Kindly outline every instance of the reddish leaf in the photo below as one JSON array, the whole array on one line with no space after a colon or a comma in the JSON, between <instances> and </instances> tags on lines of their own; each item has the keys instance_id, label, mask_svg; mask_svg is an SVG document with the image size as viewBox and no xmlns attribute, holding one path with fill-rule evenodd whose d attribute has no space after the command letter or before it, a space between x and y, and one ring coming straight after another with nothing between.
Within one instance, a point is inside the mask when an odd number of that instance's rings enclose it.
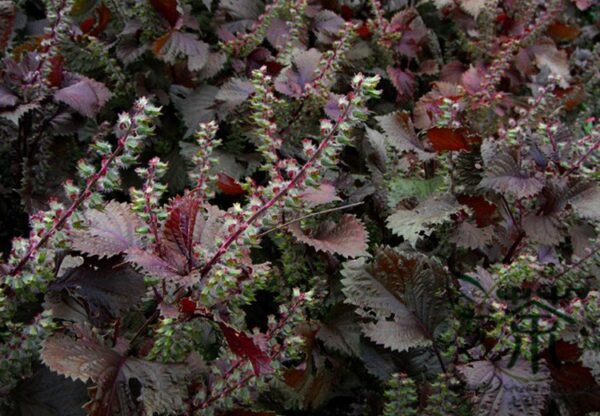
<instances>
[{"instance_id":1,"label":"reddish leaf","mask_svg":"<svg viewBox=\"0 0 600 416\"><path fill-rule=\"evenodd\" d=\"M255 371L256 375L269 374L273 372L271 365L271 357L257 345L252 337L243 332L238 331L230 326L222 322L218 322L219 326L223 333L229 347L233 353L241 357L247 358L251 363Z\"/></svg>"},{"instance_id":2,"label":"reddish leaf","mask_svg":"<svg viewBox=\"0 0 600 416\"><path fill-rule=\"evenodd\" d=\"M87 19L80 23L80 28L83 32L92 36L97 36L102 33L112 18L110 11L105 5L106 4L102 3L94 12L94 16Z\"/></svg>"},{"instance_id":3,"label":"reddish leaf","mask_svg":"<svg viewBox=\"0 0 600 416\"><path fill-rule=\"evenodd\" d=\"M344 20L349 21L351 21L353 17L353 11L350 7L346 5L342 5L340 10L340 14Z\"/></svg>"},{"instance_id":4,"label":"reddish leaf","mask_svg":"<svg viewBox=\"0 0 600 416\"><path fill-rule=\"evenodd\" d=\"M478 226L482 227L490 224L492 215L496 212L496 207L492 204L487 201L483 196L479 196L459 195L457 199L459 203L467 206L473 210L476 222Z\"/></svg>"},{"instance_id":5,"label":"reddish leaf","mask_svg":"<svg viewBox=\"0 0 600 416\"><path fill-rule=\"evenodd\" d=\"M584 90L581 85L573 85L566 88L556 88L554 92L558 98L565 98L564 108L568 110L572 110L583 102L585 98L585 94Z\"/></svg>"},{"instance_id":6,"label":"reddish leaf","mask_svg":"<svg viewBox=\"0 0 600 416\"><path fill-rule=\"evenodd\" d=\"M244 193L244 191L240 184L232 177L224 173L218 173L217 186L222 193L226 195L235 196L240 195Z\"/></svg>"},{"instance_id":7,"label":"reddish leaf","mask_svg":"<svg viewBox=\"0 0 600 416\"><path fill-rule=\"evenodd\" d=\"M150 0L151 4L158 13L167 20L173 28L177 22L179 18L179 14L177 10L177 0Z\"/></svg>"},{"instance_id":8,"label":"reddish leaf","mask_svg":"<svg viewBox=\"0 0 600 416\"><path fill-rule=\"evenodd\" d=\"M52 87L60 87L64 80L64 69L63 71L64 58L61 54L50 57L50 66L51 68L49 73L47 79L49 83Z\"/></svg>"},{"instance_id":9,"label":"reddish leaf","mask_svg":"<svg viewBox=\"0 0 600 416\"><path fill-rule=\"evenodd\" d=\"M194 243L194 232L200 207L200 202L196 199L188 195L174 199L169 210L169 215L164 227L165 246L170 252L181 254L187 261L189 267L193 266L195 258L193 249Z\"/></svg>"},{"instance_id":10,"label":"reddish leaf","mask_svg":"<svg viewBox=\"0 0 600 416\"><path fill-rule=\"evenodd\" d=\"M468 143L464 135L462 130L458 129L442 128L435 127L427 130L427 135L435 150L439 152L444 151L452 151L465 150L469 148Z\"/></svg>"},{"instance_id":11,"label":"reddish leaf","mask_svg":"<svg viewBox=\"0 0 600 416\"><path fill-rule=\"evenodd\" d=\"M195 311L197 306L195 301L190 298L184 298L179 301L179 305L182 312L188 314L193 314Z\"/></svg>"},{"instance_id":12,"label":"reddish leaf","mask_svg":"<svg viewBox=\"0 0 600 416\"><path fill-rule=\"evenodd\" d=\"M571 41L577 39L581 31L581 29L577 26L572 25L568 25L558 21L557 21L548 26L548 33L552 39L558 42L563 41Z\"/></svg>"},{"instance_id":13,"label":"reddish leaf","mask_svg":"<svg viewBox=\"0 0 600 416\"><path fill-rule=\"evenodd\" d=\"M368 22L363 22L363 24L357 29L356 30L357 35L362 39L363 39L367 40L371 38L372 34L372 33L367 23Z\"/></svg>"}]
</instances>

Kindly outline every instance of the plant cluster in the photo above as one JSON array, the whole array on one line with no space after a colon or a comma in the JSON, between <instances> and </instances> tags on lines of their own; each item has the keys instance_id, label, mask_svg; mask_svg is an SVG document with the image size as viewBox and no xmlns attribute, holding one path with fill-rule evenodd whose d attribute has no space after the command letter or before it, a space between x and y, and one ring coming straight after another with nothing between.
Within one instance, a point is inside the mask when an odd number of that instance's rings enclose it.
<instances>
[{"instance_id":1,"label":"plant cluster","mask_svg":"<svg viewBox=\"0 0 600 416\"><path fill-rule=\"evenodd\" d=\"M0 196L0 413L12 415L457 415L585 415L600 411L600 195L599 182L600 7L591 0L431 0L415 2L402 0L21 0L0 2Z\"/></svg>"}]
</instances>

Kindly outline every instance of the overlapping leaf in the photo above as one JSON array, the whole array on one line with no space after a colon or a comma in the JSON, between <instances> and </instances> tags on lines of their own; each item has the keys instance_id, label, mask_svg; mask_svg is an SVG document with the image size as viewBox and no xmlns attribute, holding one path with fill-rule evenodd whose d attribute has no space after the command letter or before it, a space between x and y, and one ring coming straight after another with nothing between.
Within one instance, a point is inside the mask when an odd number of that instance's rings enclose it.
<instances>
[{"instance_id":1,"label":"overlapping leaf","mask_svg":"<svg viewBox=\"0 0 600 416\"><path fill-rule=\"evenodd\" d=\"M76 111L89 118L93 118L108 101L112 95L106 86L99 82L89 78L81 77L80 80L57 91L54 95L54 99L59 102L65 103Z\"/></svg>"},{"instance_id":2,"label":"overlapping leaf","mask_svg":"<svg viewBox=\"0 0 600 416\"><path fill-rule=\"evenodd\" d=\"M300 53L294 57L292 66L285 69L277 78L275 82L275 86L276 90L286 95L298 98L304 94L305 90L305 86L315 79L319 76L316 72L321 60L321 53L314 48Z\"/></svg>"},{"instance_id":3,"label":"overlapping leaf","mask_svg":"<svg viewBox=\"0 0 600 416\"><path fill-rule=\"evenodd\" d=\"M186 381L190 378L186 365L152 362L133 357L128 357L99 342L92 334L80 332L77 340L64 334L56 334L46 339L43 344L41 354L42 361L52 370L62 375L85 382L90 380L97 385L95 405L102 409L103 414L118 414L132 407L136 408L139 404L132 401L135 396L130 387L136 384L141 385L140 401L146 414L162 414L172 412L183 407L183 399L187 392Z\"/></svg>"},{"instance_id":4,"label":"overlapping leaf","mask_svg":"<svg viewBox=\"0 0 600 416\"><path fill-rule=\"evenodd\" d=\"M422 254L398 251L388 248L377 249L372 265L367 264L365 258L346 262L342 271L344 277L342 281L346 302L357 307L356 312L366 320L361 326L364 334L377 343L397 351L405 351L411 348L430 345L437 325L444 319L447 307L440 295L446 285L447 277L442 267L435 261Z\"/></svg>"},{"instance_id":5,"label":"overlapping leaf","mask_svg":"<svg viewBox=\"0 0 600 416\"><path fill-rule=\"evenodd\" d=\"M543 365L535 375L532 371L530 362L523 360L518 360L514 366L508 369L507 360L503 360L495 362L483 360L459 366L458 370L464 376L468 389L474 392L472 399L474 407L474 416L511 416L516 415L541 416L550 391L551 380L548 369Z\"/></svg>"},{"instance_id":6,"label":"overlapping leaf","mask_svg":"<svg viewBox=\"0 0 600 416\"><path fill-rule=\"evenodd\" d=\"M102 211L94 209L86 211L85 216L89 223L89 227L85 230L77 230L72 232L72 245L75 249L87 254L94 255L101 257L108 257L120 254L125 252L130 248L139 246L141 243L140 237L136 234L136 229L143 225L142 221L130 209L128 204L111 201L106 205Z\"/></svg>"},{"instance_id":7,"label":"overlapping leaf","mask_svg":"<svg viewBox=\"0 0 600 416\"><path fill-rule=\"evenodd\" d=\"M544 182L535 176L531 176L520 168L515 159L505 147L492 144L486 145L482 150L485 166L484 176L480 183L481 187L495 192L508 194L518 198L525 198L530 197L540 192L544 186Z\"/></svg>"},{"instance_id":8,"label":"overlapping leaf","mask_svg":"<svg viewBox=\"0 0 600 416\"><path fill-rule=\"evenodd\" d=\"M387 224L394 234L401 236L413 245L416 243L419 238L429 234L431 227L442 224L451 220L451 216L461 210L461 206L451 194L443 194L432 196L422 202L415 208L411 210L405 209L399 209L387 218Z\"/></svg>"},{"instance_id":9,"label":"overlapping leaf","mask_svg":"<svg viewBox=\"0 0 600 416\"><path fill-rule=\"evenodd\" d=\"M375 117L384 132L389 144L394 148L400 152L413 152L418 156L420 160L430 160L436 156L435 152L430 152L425 149L422 143L418 138L411 120L409 114L404 112L395 112L383 116Z\"/></svg>"},{"instance_id":10,"label":"overlapping leaf","mask_svg":"<svg viewBox=\"0 0 600 416\"><path fill-rule=\"evenodd\" d=\"M156 40L153 47L153 51L164 61L172 65L176 63L177 58L182 57L187 57L187 66L190 71L197 71L202 69L207 62L209 50L209 45L204 42L198 40L195 35L188 33L174 30L168 32Z\"/></svg>"},{"instance_id":11,"label":"overlapping leaf","mask_svg":"<svg viewBox=\"0 0 600 416\"><path fill-rule=\"evenodd\" d=\"M271 365L272 359L264 349L258 345L256 341L249 335L235 329L229 325L223 322L219 322L219 326L224 336L231 351L238 356L247 358L253 366L256 375L269 374L273 372L273 369Z\"/></svg>"},{"instance_id":12,"label":"overlapping leaf","mask_svg":"<svg viewBox=\"0 0 600 416\"><path fill-rule=\"evenodd\" d=\"M339 254L346 257L355 257L368 255L367 249L368 235L363 223L353 215L349 214L345 214L339 221L335 222L326 220L319 224L319 228L310 234L305 233L300 227L298 223L294 223L288 226L288 229L297 240L309 245L317 250L334 254Z\"/></svg>"},{"instance_id":13,"label":"overlapping leaf","mask_svg":"<svg viewBox=\"0 0 600 416\"><path fill-rule=\"evenodd\" d=\"M141 301L145 291L143 276L120 262L110 261L100 261L96 262L90 260L78 267L69 269L50 286L50 291L67 291L70 295L82 300L86 306L88 314L92 321L100 320L106 316L115 317L135 306Z\"/></svg>"}]
</instances>

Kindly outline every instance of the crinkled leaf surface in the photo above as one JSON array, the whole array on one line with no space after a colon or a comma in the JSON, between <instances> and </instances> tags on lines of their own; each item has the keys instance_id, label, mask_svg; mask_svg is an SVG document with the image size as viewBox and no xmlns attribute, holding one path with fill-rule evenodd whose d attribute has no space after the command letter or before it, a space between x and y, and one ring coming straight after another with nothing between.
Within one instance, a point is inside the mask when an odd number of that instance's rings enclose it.
<instances>
[{"instance_id":1,"label":"crinkled leaf surface","mask_svg":"<svg viewBox=\"0 0 600 416\"><path fill-rule=\"evenodd\" d=\"M442 194L440 195L434 195L425 200L412 210L404 209L400 209L388 217L387 224L394 234L404 237L409 242L414 245L422 235L428 235L428 231L430 227L444 223L450 220L452 215L458 212L462 207L451 194Z\"/></svg>"},{"instance_id":2,"label":"crinkled leaf surface","mask_svg":"<svg viewBox=\"0 0 600 416\"><path fill-rule=\"evenodd\" d=\"M525 198L530 197L540 192L545 184L540 179L531 176L526 172L520 168L515 159L505 147L493 144L487 145L482 146L482 154L485 165L484 176L480 183L480 187L500 193L506 193L517 198Z\"/></svg>"},{"instance_id":3,"label":"crinkled leaf surface","mask_svg":"<svg viewBox=\"0 0 600 416\"><path fill-rule=\"evenodd\" d=\"M327 220L322 222L317 229L309 235L304 232L300 227L298 223L294 223L288 226L288 229L297 240L309 245L317 250L334 254L339 254L346 257L355 257L368 255L367 249L368 235L366 230L361 221L351 214L345 214L340 220L335 222Z\"/></svg>"},{"instance_id":4,"label":"crinkled leaf surface","mask_svg":"<svg viewBox=\"0 0 600 416\"><path fill-rule=\"evenodd\" d=\"M474 408L474 415L481 416L512 416L516 415L541 416L550 390L551 379L547 368L543 364L535 375L532 371L530 362L523 360L518 360L512 368L507 368L507 359L495 362L483 360L459 366L458 370L464 377L467 384L467 388L475 393L472 397Z\"/></svg>"},{"instance_id":5,"label":"crinkled leaf surface","mask_svg":"<svg viewBox=\"0 0 600 416\"><path fill-rule=\"evenodd\" d=\"M72 237L72 244L73 248L84 253L101 257L108 257L123 253L129 249L140 245L141 241L135 230L143 225L143 223L136 214L131 211L128 204L111 201L106 205L102 211L94 209L85 212L85 216L89 223L89 227L85 230L76 230L71 233Z\"/></svg>"},{"instance_id":6,"label":"crinkled leaf surface","mask_svg":"<svg viewBox=\"0 0 600 416\"><path fill-rule=\"evenodd\" d=\"M403 112L396 112L381 116L375 117L384 132L389 144L394 148L400 152L405 152L409 151L413 152L418 156L420 160L428 160L433 158L437 155L433 152L426 151L418 137L413 126L409 113Z\"/></svg>"},{"instance_id":7,"label":"crinkled leaf surface","mask_svg":"<svg viewBox=\"0 0 600 416\"><path fill-rule=\"evenodd\" d=\"M59 374L86 382L90 380L97 385L97 404L104 412L117 411L136 407L138 403L131 403L135 397L130 388L137 381L141 387L141 393L139 400L147 414L172 412L183 407L183 399L187 391L186 381L190 378L186 365L152 362L133 357L124 356L111 348L99 342L93 335L80 332L77 340L64 334L55 334L44 341L41 354L42 361L52 370Z\"/></svg>"},{"instance_id":8,"label":"crinkled leaf surface","mask_svg":"<svg viewBox=\"0 0 600 416\"><path fill-rule=\"evenodd\" d=\"M346 297L346 302L357 307L356 312L366 320L361 326L364 334L375 342L396 351L405 351L411 348L430 345L436 327L445 318L447 307L440 295L446 285L447 277L442 267L435 261L422 254L403 252L388 248L381 248L376 251L372 264L367 264L364 258L345 262L343 270L342 290Z\"/></svg>"}]
</instances>

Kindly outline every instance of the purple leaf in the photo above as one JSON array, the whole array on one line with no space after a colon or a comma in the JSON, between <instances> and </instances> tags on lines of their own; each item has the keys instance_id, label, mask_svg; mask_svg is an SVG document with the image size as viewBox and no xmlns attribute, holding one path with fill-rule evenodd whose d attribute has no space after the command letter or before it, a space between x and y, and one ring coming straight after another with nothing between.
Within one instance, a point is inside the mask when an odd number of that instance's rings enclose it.
<instances>
[{"instance_id":1,"label":"purple leaf","mask_svg":"<svg viewBox=\"0 0 600 416\"><path fill-rule=\"evenodd\" d=\"M93 319L100 319L108 315L114 318L138 304L145 292L143 276L121 262L97 261L88 260L83 265L75 268L69 269L60 277L50 285L50 290L55 291L65 290L70 294L84 301L89 316Z\"/></svg>"},{"instance_id":2,"label":"purple leaf","mask_svg":"<svg viewBox=\"0 0 600 416\"><path fill-rule=\"evenodd\" d=\"M343 18L330 10L321 10L314 19L314 28L318 41L325 44L331 44L335 39L340 30L344 27L345 23Z\"/></svg>"},{"instance_id":3,"label":"purple leaf","mask_svg":"<svg viewBox=\"0 0 600 416\"><path fill-rule=\"evenodd\" d=\"M553 246L561 242L565 238L561 231L560 219L553 215L537 215L533 214L526 215L522 220L522 227L529 238L543 245Z\"/></svg>"},{"instance_id":4,"label":"purple leaf","mask_svg":"<svg viewBox=\"0 0 600 416\"><path fill-rule=\"evenodd\" d=\"M171 88L171 97L176 108L181 114L187 130L185 134L186 137L192 135L198 127L199 123L205 123L214 120L216 113L216 97L219 91L217 87L206 85L200 87L194 90L189 89L179 85L173 85Z\"/></svg>"},{"instance_id":5,"label":"purple leaf","mask_svg":"<svg viewBox=\"0 0 600 416\"><path fill-rule=\"evenodd\" d=\"M18 97L12 93L9 89L1 85L0 86L0 109L5 108L13 107L17 104L18 100Z\"/></svg>"},{"instance_id":6,"label":"purple leaf","mask_svg":"<svg viewBox=\"0 0 600 416\"><path fill-rule=\"evenodd\" d=\"M92 119L108 101L112 95L105 85L92 79L84 77L75 83L59 90L54 95L54 99L59 102L65 103L78 112Z\"/></svg>"},{"instance_id":7,"label":"purple leaf","mask_svg":"<svg viewBox=\"0 0 600 416\"><path fill-rule=\"evenodd\" d=\"M310 207L326 204L332 202L341 200L337 195L335 186L329 183L321 183L318 187L314 188L310 187L303 191L300 196Z\"/></svg>"},{"instance_id":8,"label":"purple leaf","mask_svg":"<svg viewBox=\"0 0 600 416\"><path fill-rule=\"evenodd\" d=\"M94 400L87 405L93 408L89 414L129 414L130 409L141 406L144 414L151 415L182 411L184 404L182 399L187 393L187 385L190 375L186 366L182 364L166 364L148 361L134 357L126 356L101 342L91 333L77 328L78 339L72 338L64 334L55 334L47 338L43 344L41 354L42 361L52 370L59 374L86 382L91 379L98 388L92 390L95 394ZM134 390L131 386L140 386Z\"/></svg>"},{"instance_id":9,"label":"purple leaf","mask_svg":"<svg viewBox=\"0 0 600 416\"><path fill-rule=\"evenodd\" d=\"M388 66L387 69L387 73L391 81L398 93L398 97L401 99L409 99L413 97L415 88L415 77L413 73L409 71L405 71L399 68Z\"/></svg>"},{"instance_id":10,"label":"purple leaf","mask_svg":"<svg viewBox=\"0 0 600 416\"><path fill-rule=\"evenodd\" d=\"M71 232L73 248L84 253L101 257L108 257L123 253L129 249L141 245L140 237L136 233L136 229L143 226L143 222L130 209L128 204L111 201L100 211L95 209L86 211L85 215L89 223L89 227L85 230L75 230Z\"/></svg>"},{"instance_id":11,"label":"purple leaf","mask_svg":"<svg viewBox=\"0 0 600 416\"><path fill-rule=\"evenodd\" d=\"M368 235L366 230L361 221L351 214L345 214L341 219L335 222L329 220L322 222L314 232L307 234L301 229L298 223L290 224L287 228L297 240L309 245L319 251L337 254L347 257L351 257L364 256L368 255L367 249Z\"/></svg>"},{"instance_id":12,"label":"purple leaf","mask_svg":"<svg viewBox=\"0 0 600 416\"><path fill-rule=\"evenodd\" d=\"M484 247L492 241L494 235L493 228L491 226L480 228L475 225L468 222L462 222L454 231L450 237L450 241L456 244L457 246L472 249L479 249Z\"/></svg>"},{"instance_id":13,"label":"purple leaf","mask_svg":"<svg viewBox=\"0 0 600 416\"><path fill-rule=\"evenodd\" d=\"M539 179L535 177L530 177L526 172L522 171L516 161L507 148L490 141L486 141L482 146L482 155L484 160L485 166L484 176L480 183L481 187L500 193L506 193L512 195L517 198L523 198L530 197L538 193L542 190L544 183Z\"/></svg>"},{"instance_id":14,"label":"purple leaf","mask_svg":"<svg viewBox=\"0 0 600 416\"><path fill-rule=\"evenodd\" d=\"M534 374L531 369L531 362L520 359L512 368L507 368L507 360L495 362L482 360L459 366L458 371L464 376L468 389L475 393L471 396L474 407L474 415L486 416L490 415L501 416L508 416L524 414L534 416L541 416L549 393L552 380L548 370L545 366L541 366L540 371Z\"/></svg>"},{"instance_id":15,"label":"purple leaf","mask_svg":"<svg viewBox=\"0 0 600 416\"><path fill-rule=\"evenodd\" d=\"M385 247L376 250L373 263L368 266L363 258L346 262L342 271L343 278L342 283L346 302L357 307L355 312L367 321L361 325L364 334L374 342L396 351L406 351L412 348L430 345L435 329L446 317L448 308L442 294L447 283L447 275L443 268L434 260L422 254L400 251Z\"/></svg>"},{"instance_id":16,"label":"purple leaf","mask_svg":"<svg viewBox=\"0 0 600 416\"><path fill-rule=\"evenodd\" d=\"M383 130L390 145L400 152L414 152L420 160L426 161L436 157L436 153L427 151L418 137L412 122L408 113L400 111L376 117L376 119Z\"/></svg>"},{"instance_id":17,"label":"purple leaf","mask_svg":"<svg viewBox=\"0 0 600 416\"><path fill-rule=\"evenodd\" d=\"M269 42L273 46L278 49L285 47L288 41L290 32L289 27L286 21L278 18L274 18L271 23L266 33L266 37Z\"/></svg>"},{"instance_id":18,"label":"purple leaf","mask_svg":"<svg viewBox=\"0 0 600 416\"><path fill-rule=\"evenodd\" d=\"M465 89L468 93L473 95L481 91L485 75L483 68L479 65L475 66L471 65L468 70L463 73L461 77L461 82Z\"/></svg>"},{"instance_id":19,"label":"purple leaf","mask_svg":"<svg viewBox=\"0 0 600 416\"><path fill-rule=\"evenodd\" d=\"M318 69L322 54L314 48L304 51L294 57L293 66L286 69L278 76L275 82L275 86L276 90L286 95L298 98L304 94L304 89L306 85L316 79L318 75L315 71Z\"/></svg>"},{"instance_id":20,"label":"purple leaf","mask_svg":"<svg viewBox=\"0 0 600 416\"><path fill-rule=\"evenodd\" d=\"M232 78L221 87L215 98L219 103L219 115L220 119L224 119L224 117L245 101L249 97L254 93L255 89L251 82L237 78Z\"/></svg>"},{"instance_id":21,"label":"purple leaf","mask_svg":"<svg viewBox=\"0 0 600 416\"><path fill-rule=\"evenodd\" d=\"M171 31L156 40L153 47L154 52L163 60L171 65L175 64L178 57L184 55L188 60L188 69L191 71L197 71L202 69L207 62L208 58L209 46L204 42L198 40L195 35L188 33L176 31Z\"/></svg>"}]
</instances>

